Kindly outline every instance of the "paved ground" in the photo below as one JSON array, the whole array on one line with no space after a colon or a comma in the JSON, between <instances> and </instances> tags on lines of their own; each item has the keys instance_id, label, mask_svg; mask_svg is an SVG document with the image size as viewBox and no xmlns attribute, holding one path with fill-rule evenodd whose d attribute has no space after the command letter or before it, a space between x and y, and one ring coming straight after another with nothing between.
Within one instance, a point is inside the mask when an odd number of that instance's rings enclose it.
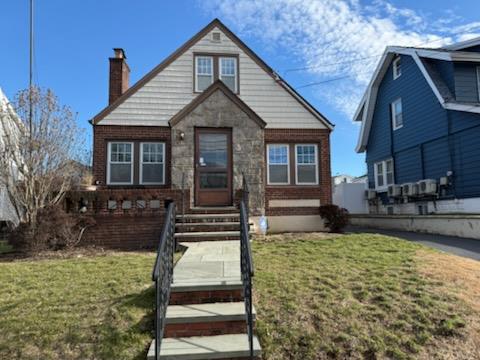
<instances>
[{"instance_id":1,"label":"paved ground","mask_svg":"<svg viewBox=\"0 0 480 360\"><path fill-rule=\"evenodd\" d=\"M237 239L232 241L211 241L183 243L180 244L189 248L183 255L174 268L174 283L189 282L198 282L213 281L226 282L239 281L241 276L240 265L240 243Z\"/></svg>"},{"instance_id":2,"label":"paved ground","mask_svg":"<svg viewBox=\"0 0 480 360\"><path fill-rule=\"evenodd\" d=\"M385 235L392 236L419 243L432 247L445 252L473 259L480 261L480 240L471 239L449 236L401 231L394 230L376 229L353 226L350 226L347 230L347 232L377 233Z\"/></svg>"}]
</instances>

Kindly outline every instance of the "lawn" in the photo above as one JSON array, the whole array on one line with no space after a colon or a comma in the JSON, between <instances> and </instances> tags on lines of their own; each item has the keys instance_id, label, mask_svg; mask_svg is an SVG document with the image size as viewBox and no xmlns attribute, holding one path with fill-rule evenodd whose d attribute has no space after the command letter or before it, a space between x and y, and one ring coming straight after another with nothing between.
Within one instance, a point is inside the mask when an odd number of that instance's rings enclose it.
<instances>
[{"instance_id":1,"label":"lawn","mask_svg":"<svg viewBox=\"0 0 480 360\"><path fill-rule=\"evenodd\" d=\"M265 359L274 360L288 359L361 358L371 359L382 358L405 359L414 358L480 358L478 339L480 313L470 306L480 299L471 295L470 302L453 295L463 293L462 286L471 284L455 283L455 288L438 276L441 266L431 271L433 266L443 260L444 273L457 273L459 278L463 278L463 272L448 266L450 257L462 262L461 258L445 255L410 242L378 235L364 234L333 237L320 239L314 236L306 235L271 236L253 243L255 267L255 302L258 315L257 330L264 352ZM471 260L471 281L479 285L480 263Z\"/></svg>"},{"instance_id":2,"label":"lawn","mask_svg":"<svg viewBox=\"0 0 480 360\"><path fill-rule=\"evenodd\" d=\"M255 305L258 313L257 330L267 360L342 358L442 358L438 354L453 355L449 358L475 358L479 331L479 309L473 306L480 303L480 263L442 254L418 245L383 236L367 235L328 236L303 234L291 236L271 236L253 243L255 267ZM151 253L124 253L105 252L50 259L0 260L0 359L143 359L152 337L154 296L150 276L155 255Z\"/></svg>"}]
</instances>

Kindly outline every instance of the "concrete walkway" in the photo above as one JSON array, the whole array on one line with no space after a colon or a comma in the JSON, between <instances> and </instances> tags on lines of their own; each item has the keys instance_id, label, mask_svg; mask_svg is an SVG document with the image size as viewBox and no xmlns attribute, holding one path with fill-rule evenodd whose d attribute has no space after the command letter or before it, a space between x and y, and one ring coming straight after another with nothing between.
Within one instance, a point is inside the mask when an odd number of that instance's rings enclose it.
<instances>
[{"instance_id":1,"label":"concrete walkway","mask_svg":"<svg viewBox=\"0 0 480 360\"><path fill-rule=\"evenodd\" d=\"M376 233L396 237L407 240L420 243L448 253L480 261L480 240L432 234L420 233L395 230L379 229L367 228L355 226L349 226L346 232L359 233Z\"/></svg>"},{"instance_id":2,"label":"concrete walkway","mask_svg":"<svg viewBox=\"0 0 480 360\"><path fill-rule=\"evenodd\" d=\"M197 284L215 283L219 285L236 284L241 283L240 256L240 243L237 239L230 241L221 241L187 242L179 244L188 248L176 265L174 271L174 277L173 286L178 285L184 285L188 283Z\"/></svg>"}]
</instances>

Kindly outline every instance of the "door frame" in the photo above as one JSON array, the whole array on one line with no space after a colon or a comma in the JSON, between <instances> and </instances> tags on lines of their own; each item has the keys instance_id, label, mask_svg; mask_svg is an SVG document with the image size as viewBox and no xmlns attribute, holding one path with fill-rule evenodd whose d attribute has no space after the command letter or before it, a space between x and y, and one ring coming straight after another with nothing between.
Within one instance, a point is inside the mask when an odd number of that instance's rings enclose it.
<instances>
[{"instance_id":1,"label":"door frame","mask_svg":"<svg viewBox=\"0 0 480 360\"><path fill-rule=\"evenodd\" d=\"M193 161L194 171L194 206L231 206L233 203L233 147L232 128L226 127L194 127L194 157ZM227 200L221 204L204 204L200 202L200 189L198 165L199 147L199 135L203 133L221 133L227 135L227 187L226 191L228 193ZM211 189L212 190L202 190L207 192L225 192L223 189L219 190Z\"/></svg>"}]
</instances>

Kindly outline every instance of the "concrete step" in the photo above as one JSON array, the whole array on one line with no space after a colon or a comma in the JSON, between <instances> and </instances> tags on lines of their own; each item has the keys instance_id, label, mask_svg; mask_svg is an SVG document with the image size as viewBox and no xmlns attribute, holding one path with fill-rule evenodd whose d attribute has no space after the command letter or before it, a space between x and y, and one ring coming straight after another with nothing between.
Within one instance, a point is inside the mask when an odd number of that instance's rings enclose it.
<instances>
[{"instance_id":1,"label":"concrete step","mask_svg":"<svg viewBox=\"0 0 480 360\"><path fill-rule=\"evenodd\" d=\"M240 227L240 222L230 222L228 221L218 222L205 222L187 223L189 222L183 223L176 223L176 227L178 231L182 233L189 232L200 232L223 231L239 231Z\"/></svg>"},{"instance_id":2,"label":"concrete step","mask_svg":"<svg viewBox=\"0 0 480 360\"><path fill-rule=\"evenodd\" d=\"M218 222L235 222L239 221L240 215L239 213L213 213L209 214L185 214L184 216L180 215L176 215L177 223L187 222L190 223L195 223Z\"/></svg>"},{"instance_id":3,"label":"concrete step","mask_svg":"<svg viewBox=\"0 0 480 360\"><path fill-rule=\"evenodd\" d=\"M239 208L238 208L234 206L215 206L209 207L205 206L199 206L195 207L191 207L189 212L195 214L201 214L222 213L232 213L239 212Z\"/></svg>"},{"instance_id":4,"label":"concrete step","mask_svg":"<svg viewBox=\"0 0 480 360\"><path fill-rule=\"evenodd\" d=\"M245 307L244 302L231 302L229 303L220 303L181 305L169 305L167 309L165 330L164 335L165 338L174 337L209 336L227 334L240 334L247 333ZM255 320L255 310L253 314Z\"/></svg>"},{"instance_id":5,"label":"concrete step","mask_svg":"<svg viewBox=\"0 0 480 360\"><path fill-rule=\"evenodd\" d=\"M228 303L212 303L202 304L180 305L172 305L168 306L166 316L166 324L194 323L205 322L230 321L245 321L245 306L244 302L232 302ZM256 313L254 309L253 313L254 317Z\"/></svg>"},{"instance_id":6,"label":"concrete step","mask_svg":"<svg viewBox=\"0 0 480 360\"><path fill-rule=\"evenodd\" d=\"M240 231L214 231L200 232L196 231L194 232L189 232L175 233L175 237L178 241L182 242L186 242L193 241L191 242L206 241L219 241L234 240L238 240L240 236Z\"/></svg>"},{"instance_id":7,"label":"concrete step","mask_svg":"<svg viewBox=\"0 0 480 360\"><path fill-rule=\"evenodd\" d=\"M231 335L225 335L175 338L167 338L162 340L160 359L191 360L220 359L240 359L249 357L249 349L248 336L245 334L235 334ZM261 353L260 345L257 338L254 336L254 356L259 357ZM154 354L155 344L153 340L147 355L147 360L154 360Z\"/></svg>"}]
</instances>

